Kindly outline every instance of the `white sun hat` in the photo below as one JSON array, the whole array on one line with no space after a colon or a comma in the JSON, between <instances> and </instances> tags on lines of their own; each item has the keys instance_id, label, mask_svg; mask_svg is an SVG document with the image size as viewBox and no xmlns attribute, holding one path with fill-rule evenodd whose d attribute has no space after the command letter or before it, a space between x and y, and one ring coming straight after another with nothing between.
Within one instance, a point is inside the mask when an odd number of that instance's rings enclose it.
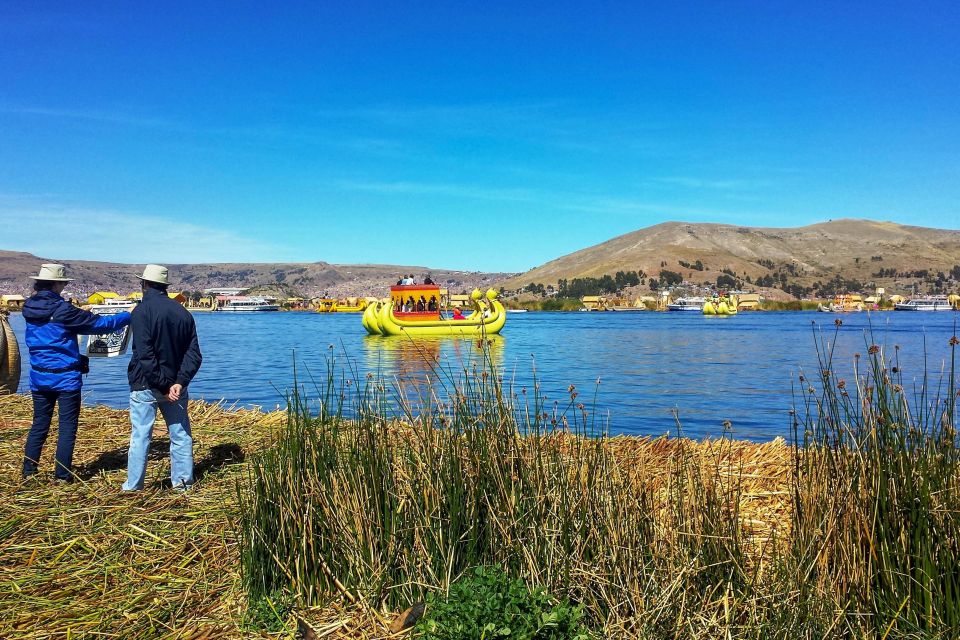
<instances>
[{"instance_id":1,"label":"white sun hat","mask_svg":"<svg viewBox=\"0 0 960 640\"><path fill-rule=\"evenodd\" d=\"M42 281L65 282L69 282L73 280L66 277L66 269L64 265L50 263L52 264L42 264L37 276L30 276L31 279Z\"/></svg>"},{"instance_id":2,"label":"white sun hat","mask_svg":"<svg viewBox=\"0 0 960 640\"><path fill-rule=\"evenodd\" d=\"M154 264L146 265L142 274L143 275L137 276L142 280L164 285L169 285L168 271L167 267Z\"/></svg>"}]
</instances>

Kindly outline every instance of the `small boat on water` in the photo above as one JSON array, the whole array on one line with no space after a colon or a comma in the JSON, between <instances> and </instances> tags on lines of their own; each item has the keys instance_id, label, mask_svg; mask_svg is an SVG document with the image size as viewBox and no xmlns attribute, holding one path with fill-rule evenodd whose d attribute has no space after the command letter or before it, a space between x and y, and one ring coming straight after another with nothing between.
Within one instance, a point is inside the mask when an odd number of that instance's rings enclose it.
<instances>
[{"instance_id":1,"label":"small boat on water","mask_svg":"<svg viewBox=\"0 0 960 640\"><path fill-rule=\"evenodd\" d=\"M279 305L263 297L235 297L226 301L218 310L222 312L266 312L279 310Z\"/></svg>"},{"instance_id":2,"label":"small boat on water","mask_svg":"<svg viewBox=\"0 0 960 640\"><path fill-rule=\"evenodd\" d=\"M356 297L347 297L349 298L337 299L326 298L318 300L316 312L320 313L362 313L368 305L376 299L371 298Z\"/></svg>"},{"instance_id":3,"label":"small boat on water","mask_svg":"<svg viewBox=\"0 0 960 640\"><path fill-rule=\"evenodd\" d=\"M829 313L838 313L859 312L864 310L864 303L861 295L854 294L842 294L836 296L832 302L827 305L818 304L818 311Z\"/></svg>"},{"instance_id":4,"label":"small boat on water","mask_svg":"<svg viewBox=\"0 0 960 640\"><path fill-rule=\"evenodd\" d=\"M668 311L684 311L703 312L706 299L702 297L681 297L666 305Z\"/></svg>"},{"instance_id":5,"label":"small boat on water","mask_svg":"<svg viewBox=\"0 0 960 640\"><path fill-rule=\"evenodd\" d=\"M473 310L461 319L454 319L450 310L444 310L444 299L437 285L397 285L390 288L390 297L367 305L362 317L362 326L372 335L394 336L399 335L421 336L454 335L468 336L498 334L506 322L506 310L498 299L498 293L491 288L485 295L476 288L469 297Z\"/></svg>"},{"instance_id":6,"label":"small boat on water","mask_svg":"<svg viewBox=\"0 0 960 640\"><path fill-rule=\"evenodd\" d=\"M898 311L950 311L956 309L946 295L936 295L920 298L916 298L903 302L894 304L894 309Z\"/></svg>"}]
</instances>

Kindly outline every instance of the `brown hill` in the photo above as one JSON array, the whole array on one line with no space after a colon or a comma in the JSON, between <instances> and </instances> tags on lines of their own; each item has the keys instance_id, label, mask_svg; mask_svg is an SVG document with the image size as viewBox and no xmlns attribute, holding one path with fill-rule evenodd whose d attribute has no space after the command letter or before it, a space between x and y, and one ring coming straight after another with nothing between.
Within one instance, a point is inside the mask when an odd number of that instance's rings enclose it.
<instances>
[{"instance_id":1,"label":"brown hill","mask_svg":"<svg viewBox=\"0 0 960 640\"><path fill-rule=\"evenodd\" d=\"M443 269L430 269L420 266L374 265L337 265L324 262L309 263L252 263L168 264L171 279L177 289L195 291L216 287L249 287L282 284L284 289L306 297L323 295L333 297L383 295L389 285L395 283L399 274L415 274L419 279L429 272L435 281L456 292L491 286L515 274L471 272ZM137 274L142 271L142 265L41 258L27 253L0 250L0 293L27 293L30 287L29 275L36 273L40 263L58 262L66 265L71 277L75 279L67 291L83 298L95 291L102 290L126 293L138 289Z\"/></svg>"},{"instance_id":2,"label":"brown hill","mask_svg":"<svg viewBox=\"0 0 960 640\"><path fill-rule=\"evenodd\" d=\"M678 273L687 281L698 284L713 282L722 274L731 272L746 283L775 279L774 287L797 291L788 285L810 287L839 278L861 282L864 287L884 286L893 291L912 292L915 284L919 291L949 289L952 269L954 281L960 277L960 249L960 231L936 229L865 220L842 219L798 228L760 228L718 224L667 222L629 233L554 260L502 283L509 289L521 288L531 282L557 285L558 280L613 275L618 271L642 271L651 277L658 277L662 269ZM681 263L694 265L699 259L704 269L685 267Z\"/></svg>"}]
</instances>

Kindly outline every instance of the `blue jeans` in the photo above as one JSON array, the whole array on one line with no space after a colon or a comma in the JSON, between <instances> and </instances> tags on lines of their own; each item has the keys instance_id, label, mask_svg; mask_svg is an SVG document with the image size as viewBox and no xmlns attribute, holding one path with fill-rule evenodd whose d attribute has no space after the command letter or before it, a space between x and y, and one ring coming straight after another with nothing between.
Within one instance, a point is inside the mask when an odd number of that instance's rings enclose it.
<instances>
[{"instance_id":1,"label":"blue jeans","mask_svg":"<svg viewBox=\"0 0 960 640\"><path fill-rule=\"evenodd\" d=\"M37 465L51 425L54 407L58 405L59 411L57 448L56 452L55 477L68 482L72 480L72 462L81 404L81 391L32 391L34 408L33 419L26 443L22 471L24 478L37 473Z\"/></svg>"},{"instance_id":2,"label":"blue jeans","mask_svg":"<svg viewBox=\"0 0 960 640\"><path fill-rule=\"evenodd\" d=\"M184 388L178 401L170 403L163 394L149 390L131 391L130 402L131 437L128 454L127 479L122 488L127 491L142 490L144 486L148 452L158 408L167 424L170 440L171 480L174 489L185 489L193 484L193 443L188 414L188 394Z\"/></svg>"}]
</instances>

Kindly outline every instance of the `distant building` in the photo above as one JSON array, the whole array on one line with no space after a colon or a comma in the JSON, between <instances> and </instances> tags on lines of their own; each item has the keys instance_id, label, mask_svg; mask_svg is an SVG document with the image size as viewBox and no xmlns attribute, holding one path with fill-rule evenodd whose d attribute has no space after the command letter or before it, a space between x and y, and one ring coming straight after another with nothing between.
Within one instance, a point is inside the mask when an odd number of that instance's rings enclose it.
<instances>
[{"instance_id":1,"label":"distant building","mask_svg":"<svg viewBox=\"0 0 960 640\"><path fill-rule=\"evenodd\" d=\"M222 296L237 296L247 289L245 288L208 288L203 290L203 293L209 296L219 297Z\"/></svg>"}]
</instances>

